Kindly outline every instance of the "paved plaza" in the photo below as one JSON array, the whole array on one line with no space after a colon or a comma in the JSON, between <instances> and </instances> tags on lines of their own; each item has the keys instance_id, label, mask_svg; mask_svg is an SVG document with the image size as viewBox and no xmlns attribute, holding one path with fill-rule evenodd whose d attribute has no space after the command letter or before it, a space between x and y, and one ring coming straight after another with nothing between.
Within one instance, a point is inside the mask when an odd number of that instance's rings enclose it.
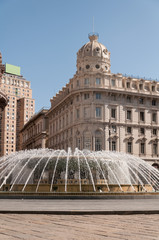
<instances>
[{"instance_id":1,"label":"paved plaza","mask_svg":"<svg viewBox=\"0 0 159 240\"><path fill-rule=\"evenodd\" d=\"M21 240L19 239L27 240L106 240L104 239L113 240L155 240L159 240L159 215L94 215L42 215L30 214L32 215L24 214L25 215L17 214L0 214L0 240Z\"/></svg>"},{"instance_id":2,"label":"paved plaza","mask_svg":"<svg viewBox=\"0 0 159 240\"><path fill-rule=\"evenodd\" d=\"M159 213L159 199L127 199L110 200L106 199L100 200L56 200L55 199L49 200L40 200L0 199L0 240L102 240L106 239L113 240L159 240ZM140 214L136 214L136 210L140 212Z\"/></svg>"}]
</instances>

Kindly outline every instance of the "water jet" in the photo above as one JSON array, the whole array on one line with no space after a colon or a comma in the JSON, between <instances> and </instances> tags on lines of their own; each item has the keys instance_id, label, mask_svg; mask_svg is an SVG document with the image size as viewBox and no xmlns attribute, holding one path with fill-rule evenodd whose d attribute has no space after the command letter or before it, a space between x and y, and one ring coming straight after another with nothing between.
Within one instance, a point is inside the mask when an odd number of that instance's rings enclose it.
<instances>
[{"instance_id":1,"label":"water jet","mask_svg":"<svg viewBox=\"0 0 159 240\"><path fill-rule=\"evenodd\" d=\"M74 194L89 194L93 193L97 195L117 193L151 193L159 191L159 171L146 162L139 158L125 153L101 151L95 152L87 150L82 150L76 149L73 153L69 147L67 153L65 150L37 149L20 151L4 157L0 158L0 191L15 194L19 193L23 194L28 193L41 194L39 193L54 194Z\"/></svg>"}]
</instances>

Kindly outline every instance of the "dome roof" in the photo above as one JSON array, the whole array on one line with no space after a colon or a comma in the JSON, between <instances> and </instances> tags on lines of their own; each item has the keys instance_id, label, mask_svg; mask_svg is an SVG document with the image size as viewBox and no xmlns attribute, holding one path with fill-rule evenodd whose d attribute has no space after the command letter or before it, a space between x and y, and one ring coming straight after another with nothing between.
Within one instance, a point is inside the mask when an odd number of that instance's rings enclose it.
<instances>
[{"instance_id":1,"label":"dome roof","mask_svg":"<svg viewBox=\"0 0 159 240\"><path fill-rule=\"evenodd\" d=\"M78 57L93 56L98 57L102 57L107 58L109 56L107 48L102 44L98 42L98 34L92 33L94 34L89 34L89 37L90 41L84 45L79 49L78 54L77 52Z\"/></svg>"},{"instance_id":2,"label":"dome roof","mask_svg":"<svg viewBox=\"0 0 159 240\"><path fill-rule=\"evenodd\" d=\"M98 73L96 72L110 73L110 65L111 67L110 60L110 53L104 45L98 42L98 34L94 33L90 34L89 35L89 39L90 41L83 46L81 47L77 53L77 71L79 74L85 72Z\"/></svg>"}]
</instances>

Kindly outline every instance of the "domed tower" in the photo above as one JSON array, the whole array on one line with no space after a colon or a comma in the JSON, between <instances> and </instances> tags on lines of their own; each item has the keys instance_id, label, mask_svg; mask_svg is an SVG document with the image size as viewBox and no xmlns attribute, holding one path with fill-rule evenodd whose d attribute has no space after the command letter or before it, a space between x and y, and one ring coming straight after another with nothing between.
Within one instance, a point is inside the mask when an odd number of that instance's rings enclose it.
<instances>
[{"instance_id":1,"label":"domed tower","mask_svg":"<svg viewBox=\"0 0 159 240\"><path fill-rule=\"evenodd\" d=\"M80 49L77 54L77 73L79 74L83 72L88 72L90 71L97 72L101 71L106 73L110 73L110 53L104 45L98 42L98 34L94 33L90 34L89 35L89 39L90 41L80 48Z\"/></svg>"}]
</instances>

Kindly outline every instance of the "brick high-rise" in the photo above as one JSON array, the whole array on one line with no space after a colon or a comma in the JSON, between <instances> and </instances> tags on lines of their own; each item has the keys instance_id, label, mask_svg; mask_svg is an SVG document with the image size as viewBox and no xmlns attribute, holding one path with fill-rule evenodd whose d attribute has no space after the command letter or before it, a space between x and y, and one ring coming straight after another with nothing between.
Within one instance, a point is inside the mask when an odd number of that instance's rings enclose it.
<instances>
[{"instance_id":1,"label":"brick high-rise","mask_svg":"<svg viewBox=\"0 0 159 240\"><path fill-rule=\"evenodd\" d=\"M30 82L25 79L20 73L20 68L12 65L6 64L5 67L4 72L1 79L0 80L0 89L7 95L9 100L8 104L3 112L2 117L2 128L1 137L0 156L7 155L17 150L20 150L20 146L21 138L19 134L20 129L22 128L25 123L29 120L34 113L35 111L35 103L33 98L32 100L32 91L30 86Z\"/></svg>"}]
</instances>

